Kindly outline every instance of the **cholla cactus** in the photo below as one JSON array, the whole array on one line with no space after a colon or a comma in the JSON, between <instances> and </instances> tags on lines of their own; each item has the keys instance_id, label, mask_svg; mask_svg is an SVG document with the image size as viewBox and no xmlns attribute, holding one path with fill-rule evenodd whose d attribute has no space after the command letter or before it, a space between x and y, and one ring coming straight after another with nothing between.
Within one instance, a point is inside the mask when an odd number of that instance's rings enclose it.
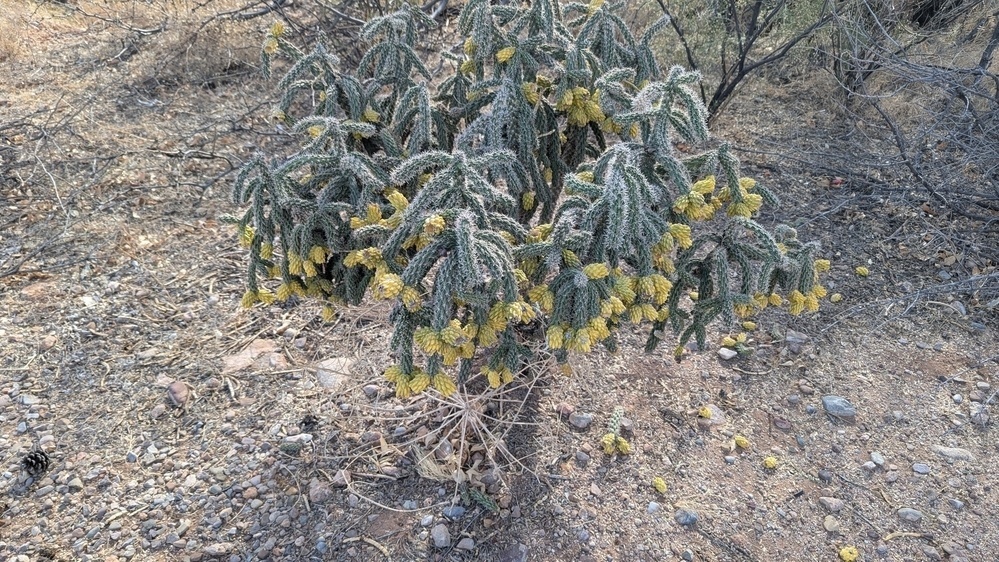
<instances>
[{"instance_id":1,"label":"cholla cactus","mask_svg":"<svg viewBox=\"0 0 999 562\"><path fill-rule=\"evenodd\" d=\"M368 22L361 35L372 46L355 71L347 69L321 44L308 55L291 44L280 26L271 29L264 43L265 69L279 55L294 63L279 84L284 94L274 116L302 135L303 148L284 164L268 165L258 158L243 168L235 183L234 201L247 209L235 221L250 254L245 304L309 297L324 301L323 318L333 318L335 305L358 303L365 295L394 302L392 349L399 362L385 372L401 398L433 387L447 395L470 376L474 356L489 356L481 373L493 388L509 383L533 355L525 340L542 333L548 348L563 365L571 354L616 347L615 332L625 322L651 325L647 348L654 349L670 327L679 337L677 359L691 337L704 344L706 324L719 317L730 322L782 303L794 313L815 309L825 292L817 283L815 245L801 243L789 227L769 232L752 218L764 204L777 204L771 191L738 173L738 162L727 145L710 142L705 109L691 90L699 76L676 66L663 71L654 58L649 42L668 22L663 19L635 38L615 12L623 2L560 3L555 0L536 0L526 7L492 5L488 0L468 0L457 27L466 38L460 51L443 53L454 69L437 87L414 49L419 27L434 25L414 7ZM678 142L701 150L693 155L676 150Z\"/></svg>"}]
</instances>

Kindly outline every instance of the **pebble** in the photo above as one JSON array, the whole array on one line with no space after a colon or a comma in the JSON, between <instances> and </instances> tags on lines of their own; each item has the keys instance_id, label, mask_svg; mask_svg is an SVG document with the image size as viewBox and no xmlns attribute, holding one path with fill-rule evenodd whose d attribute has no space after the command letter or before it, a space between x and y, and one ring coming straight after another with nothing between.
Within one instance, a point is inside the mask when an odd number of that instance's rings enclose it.
<instances>
[{"instance_id":1,"label":"pebble","mask_svg":"<svg viewBox=\"0 0 999 562\"><path fill-rule=\"evenodd\" d=\"M447 526L443 524L436 524L431 530L431 537L436 548L448 548L451 544L451 538L449 530Z\"/></svg>"},{"instance_id":2,"label":"pebble","mask_svg":"<svg viewBox=\"0 0 999 562\"><path fill-rule=\"evenodd\" d=\"M592 414L584 413L579 413L573 412L568 418L571 425L582 430L587 429L592 423L594 418Z\"/></svg>"},{"instance_id":3,"label":"pebble","mask_svg":"<svg viewBox=\"0 0 999 562\"><path fill-rule=\"evenodd\" d=\"M38 497L42 497L50 493L54 490L54 485L47 485L36 490L35 495Z\"/></svg>"},{"instance_id":4,"label":"pebble","mask_svg":"<svg viewBox=\"0 0 999 562\"><path fill-rule=\"evenodd\" d=\"M75 477L69 481L67 485L70 492L77 492L83 489L84 485L81 479L77 477Z\"/></svg>"},{"instance_id":5,"label":"pebble","mask_svg":"<svg viewBox=\"0 0 999 562\"><path fill-rule=\"evenodd\" d=\"M691 510L685 509L678 509L674 515L674 520L680 525L687 526L696 524L698 517L697 513Z\"/></svg>"},{"instance_id":6,"label":"pebble","mask_svg":"<svg viewBox=\"0 0 999 562\"><path fill-rule=\"evenodd\" d=\"M856 420L856 409L846 398L833 395L822 396L822 404L828 414L844 421L852 423Z\"/></svg>"},{"instance_id":7,"label":"pebble","mask_svg":"<svg viewBox=\"0 0 999 562\"><path fill-rule=\"evenodd\" d=\"M205 547L203 553L208 556L221 556L229 553L234 548L234 544L230 542L222 542L218 543L214 543Z\"/></svg>"},{"instance_id":8,"label":"pebble","mask_svg":"<svg viewBox=\"0 0 999 562\"><path fill-rule=\"evenodd\" d=\"M348 384L350 380L351 368L354 362L352 359L344 357L334 357L318 363L316 373L317 381L321 387L334 391L338 391Z\"/></svg>"},{"instance_id":9,"label":"pebble","mask_svg":"<svg viewBox=\"0 0 999 562\"><path fill-rule=\"evenodd\" d=\"M802 346L809 341L809 337L806 334L792 330L786 330L785 338L789 351L794 354L801 354Z\"/></svg>"},{"instance_id":10,"label":"pebble","mask_svg":"<svg viewBox=\"0 0 999 562\"><path fill-rule=\"evenodd\" d=\"M823 521L823 526L826 531L832 533L839 532L841 528L839 521L832 515L826 515Z\"/></svg>"},{"instance_id":11,"label":"pebble","mask_svg":"<svg viewBox=\"0 0 999 562\"><path fill-rule=\"evenodd\" d=\"M449 506L443 509L442 514L447 518L452 520L456 520L461 518L465 514L466 510L463 506Z\"/></svg>"},{"instance_id":12,"label":"pebble","mask_svg":"<svg viewBox=\"0 0 999 562\"><path fill-rule=\"evenodd\" d=\"M474 550L475 544L474 540L469 537L465 537L460 540L456 546L457 549L460 550L470 551Z\"/></svg>"},{"instance_id":13,"label":"pebble","mask_svg":"<svg viewBox=\"0 0 999 562\"><path fill-rule=\"evenodd\" d=\"M577 451L575 455L576 461L582 465L588 464L591 459L590 455L582 451Z\"/></svg>"},{"instance_id":14,"label":"pebble","mask_svg":"<svg viewBox=\"0 0 999 562\"><path fill-rule=\"evenodd\" d=\"M871 461L879 467L884 465L886 461L883 455L880 452L876 451L870 454Z\"/></svg>"},{"instance_id":15,"label":"pebble","mask_svg":"<svg viewBox=\"0 0 999 562\"><path fill-rule=\"evenodd\" d=\"M956 499L952 498L948 500L948 504L955 510L959 510L963 509L964 505L965 505L963 501Z\"/></svg>"},{"instance_id":16,"label":"pebble","mask_svg":"<svg viewBox=\"0 0 999 562\"><path fill-rule=\"evenodd\" d=\"M860 467L863 469L868 472L873 472L878 469L877 468L878 466L875 462L871 461L867 461Z\"/></svg>"},{"instance_id":17,"label":"pebble","mask_svg":"<svg viewBox=\"0 0 999 562\"><path fill-rule=\"evenodd\" d=\"M649 503L647 509L647 513L651 514L655 514L661 510L661 505L657 502L653 501Z\"/></svg>"},{"instance_id":18,"label":"pebble","mask_svg":"<svg viewBox=\"0 0 999 562\"><path fill-rule=\"evenodd\" d=\"M728 456L724 456L724 461L728 464L734 464L736 461L736 457L731 455L726 455Z\"/></svg>"},{"instance_id":19,"label":"pebble","mask_svg":"<svg viewBox=\"0 0 999 562\"><path fill-rule=\"evenodd\" d=\"M425 516L421 518L420 526L424 527L428 527L432 525L435 518L431 515L425 515Z\"/></svg>"},{"instance_id":20,"label":"pebble","mask_svg":"<svg viewBox=\"0 0 999 562\"><path fill-rule=\"evenodd\" d=\"M570 415L576 410L573 406L565 402L561 402L563 403L558 404L556 408L556 412L561 416L565 417Z\"/></svg>"},{"instance_id":21,"label":"pebble","mask_svg":"<svg viewBox=\"0 0 999 562\"><path fill-rule=\"evenodd\" d=\"M828 510L832 512L837 512L841 510L845 507L846 503L844 500L838 498L832 497L820 497L819 502Z\"/></svg>"},{"instance_id":22,"label":"pebble","mask_svg":"<svg viewBox=\"0 0 999 562\"><path fill-rule=\"evenodd\" d=\"M738 356L738 352L729 348L722 347L718 351L718 355L724 360L730 360Z\"/></svg>"},{"instance_id":23,"label":"pebble","mask_svg":"<svg viewBox=\"0 0 999 562\"><path fill-rule=\"evenodd\" d=\"M380 388L378 385L372 384L368 384L363 387L363 391L365 395L369 398L374 398L378 395Z\"/></svg>"},{"instance_id":24,"label":"pebble","mask_svg":"<svg viewBox=\"0 0 999 562\"><path fill-rule=\"evenodd\" d=\"M529 554L529 548L523 544L518 543L510 546L497 554L496 562L526 562Z\"/></svg>"},{"instance_id":25,"label":"pebble","mask_svg":"<svg viewBox=\"0 0 999 562\"><path fill-rule=\"evenodd\" d=\"M833 472L827 469L821 469L818 473L819 478L824 482L828 483L832 480L834 475Z\"/></svg>"},{"instance_id":26,"label":"pebble","mask_svg":"<svg viewBox=\"0 0 999 562\"><path fill-rule=\"evenodd\" d=\"M687 562L692 562L693 560L693 552L689 549L684 549L681 553L680 555L683 560Z\"/></svg>"},{"instance_id":27,"label":"pebble","mask_svg":"<svg viewBox=\"0 0 999 562\"><path fill-rule=\"evenodd\" d=\"M961 394L954 394L952 397L953 401L957 404L961 404L963 402L963 398Z\"/></svg>"},{"instance_id":28,"label":"pebble","mask_svg":"<svg viewBox=\"0 0 999 562\"><path fill-rule=\"evenodd\" d=\"M938 445L934 445L931 449L942 456L953 460L974 461L974 457L972 453L966 449L954 447L947 447Z\"/></svg>"},{"instance_id":29,"label":"pebble","mask_svg":"<svg viewBox=\"0 0 999 562\"><path fill-rule=\"evenodd\" d=\"M918 510L911 508L906 507L900 508L897 512L898 516L902 519L909 522L917 522L921 520L923 516L922 512Z\"/></svg>"},{"instance_id":30,"label":"pebble","mask_svg":"<svg viewBox=\"0 0 999 562\"><path fill-rule=\"evenodd\" d=\"M924 474L929 474L931 469L930 466L924 463L914 463L912 466L912 470L916 473L926 475Z\"/></svg>"}]
</instances>

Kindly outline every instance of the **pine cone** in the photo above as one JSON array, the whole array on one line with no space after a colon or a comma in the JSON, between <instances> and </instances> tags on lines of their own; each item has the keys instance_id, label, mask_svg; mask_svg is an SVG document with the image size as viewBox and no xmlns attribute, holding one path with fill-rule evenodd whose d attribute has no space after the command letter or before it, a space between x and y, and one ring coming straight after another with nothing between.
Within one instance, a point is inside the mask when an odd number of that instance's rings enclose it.
<instances>
[{"instance_id":1,"label":"pine cone","mask_svg":"<svg viewBox=\"0 0 999 562\"><path fill-rule=\"evenodd\" d=\"M49 456L43 451L39 450L29 452L22 460L21 464L27 473L33 477L38 476L48 471L50 464Z\"/></svg>"}]
</instances>

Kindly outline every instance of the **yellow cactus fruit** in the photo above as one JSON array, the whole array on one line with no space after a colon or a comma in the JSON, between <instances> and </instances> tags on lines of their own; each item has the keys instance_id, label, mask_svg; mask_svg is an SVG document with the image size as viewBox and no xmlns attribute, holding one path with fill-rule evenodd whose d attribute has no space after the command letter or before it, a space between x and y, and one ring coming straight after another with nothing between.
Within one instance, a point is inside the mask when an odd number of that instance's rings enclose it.
<instances>
[{"instance_id":1,"label":"yellow cactus fruit","mask_svg":"<svg viewBox=\"0 0 999 562\"><path fill-rule=\"evenodd\" d=\"M767 456L763 461L763 465L767 470L771 470L776 469L779 464L779 462L777 458L773 456Z\"/></svg>"},{"instance_id":2,"label":"yellow cactus fruit","mask_svg":"<svg viewBox=\"0 0 999 562\"><path fill-rule=\"evenodd\" d=\"M693 243L690 226L683 224L671 224L669 227L669 234L676 240L678 245L683 249L687 249L691 247Z\"/></svg>"},{"instance_id":3,"label":"yellow cactus fruit","mask_svg":"<svg viewBox=\"0 0 999 562\"><path fill-rule=\"evenodd\" d=\"M473 40L469 36L465 41L463 45L463 51L466 55L470 56L474 55L475 51L476 51L477 47Z\"/></svg>"},{"instance_id":4,"label":"yellow cactus fruit","mask_svg":"<svg viewBox=\"0 0 999 562\"><path fill-rule=\"evenodd\" d=\"M324 322L332 322L335 318L335 309L331 306L324 306L321 311L321 317Z\"/></svg>"},{"instance_id":5,"label":"yellow cactus fruit","mask_svg":"<svg viewBox=\"0 0 999 562\"><path fill-rule=\"evenodd\" d=\"M428 374L420 370L409 382L410 390L415 394L422 392L430 386L431 380Z\"/></svg>"},{"instance_id":6,"label":"yellow cactus fruit","mask_svg":"<svg viewBox=\"0 0 999 562\"><path fill-rule=\"evenodd\" d=\"M433 387L445 397L449 397L457 391L457 385L451 377L443 374L438 374L433 377L432 382Z\"/></svg>"},{"instance_id":7,"label":"yellow cactus fruit","mask_svg":"<svg viewBox=\"0 0 999 562\"><path fill-rule=\"evenodd\" d=\"M753 331L757 329L757 324L754 322L750 321L746 321L741 323L741 325L744 330L749 331Z\"/></svg>"},{"instance_id":8,"label":"yellow cactus fruit","mask_svg":"<svg viewBox=\"0 0 999 562\"><path fill-rule=\"evenodd\" d=\"M858 266L855 270L856 274L861 277L867 277L870 273L868 268L863 266Z\"/></svg>"},{"instance_id":9,"label":"yellow cactus fruit","mask_svg":"<svg viewBox=\"0 0 999 562\"><path fill-rule=\"evenodd\" d=\"M392 299L400 295L405 285L404 284L401 277L397 274L384 274L381 278L378 284L377 296L386 299Z\"/></svg>"},{"instance_id":10,"label":"yellow cactus fruit","mask_svg":"<svg viewBox=\"0 0 999 562\"><path fill-rule=\"evenodd\" d=\"M530 105L536 105L540 100L540 96L537 83L532 82L522 84L521 91Z\"/></svg>"},{"instance_id":11,"label":"yellow cactus fruit","mask_svg":"<svg viewBox=\"0 0 999 562\"><path fill-rule=\"evenodd\" d=\"M582 171L577 174L577 178L585 182L592 183L594 180L594 173L591 171Z\"/></svg>"},{"instance_id":12,"label":"yellow cactus fruit","mask_svg":"<svg viewBox=\"0 0 999 562\"><path fill-rule=\"evenodd\" d=\"M383 375L385 379L394 384L400 382L398 381L407 380L407 377L400 367L398 365L394 365L389 367L384 371Z\"/></svg>"},{"instance_id":13,"label":"yellow cactus fruit","mask_svg":"<svg viewBox=\"0 0 999 562\"><path fill-rule=\"evenodd\" d=\"M653 488L660 494L665 495L668 489L668 487L665 481L662 477L658 477L653 478L652 483Z\"/></svg>"},{"instance_id":14,"label":"yellow cactus fruit","mask_svg":"<svg viewBox=\"0 0 999 562\"><path fill-rule=\"evenodd\" d=\"M380 120L380 114L373 109L369 104L363 112L362 117L363 121L373 123L378 123Z\"/></svg>"},{"instance_id":15,"label":"yellow cactus fruit","mask_svg":"<svg viewBox=\"0 0 999 562\"><path fill-rule=\"evenodd\" d=\"M241 306L248 309L252 307L258 299L256 291L251 290L247 290L243 295L241 299Z\"/></svg>"},{"instance_id":16,"label":"yellow cactus fruit","mask_svg":"<svg viewBox=\"0 0 999 562\"><path fill-rule=\"evenodd\" d=\"M817 259L814 263L814 268L816 272L825 272L830 270L831 264L830 260L822 259Z\"/></svg>"},{"instance_id":17,"label":"yellow cactus fruit","mask_svg":"<svg viewBox=\"0 0 999 562\"><path fill-rule=\"evenodd\" d=\"M716 180L714 174L706 178L696 182L691 186L691 190L701 194L701 196L711 194L715 190L716 184Z\"/></svg>"},{"instance_id":18,"label":"yellow cactus fruit","mask_svg":"<svg viewBox=\"0 0 999 562\"><path fill-rule=\"evenodd\" d=\"M838 293L833 293L829 298L830 302L835 303L837 303L843 300L843 295L842 295Z\"/></svg>"},{"instance_id":19,"label":"yellow cactus fruit","mask_svg":"<svg viewBox=\"0 0 999 562\"><path fill-rule=\"evenodd\" d=\"M269 55L273 55L278 51L279 47L279 43L277 39L273 37L270 37L265 40L263 47L263 52ZM283 120L283 112L282 114L282 118L277 119L279 120Z\"/></svg>"},{"instance_id":20,"label":"yellow cactus fruit","mask_svg":"<svg viewBox=\"0 0 999 562\"><path fill-rule=\"evenodd\" d=\"M725 336L720 343L724 347L728 347L730 348L736 346L737 342L735 339L730 336Z\"/></svg>"},{"instance_id":21,"label":"yellow cactus fruit","mask_svg":"<svg viewBox=\"0 0 999 562\"><path fill-rule=\"evenodd\" d=\"M269 30L269 35L275 38L280 37L284 34L285 30L285 26L283 22L279 21L275 21L271 26Z\"/></svg>"},{"instance_id":22,"label":"yellow cactus fruit","mask_svg":"<svg viewBox=\"0 0 999 562\"><path fill-rule=\"evenodd\" d=\"M587 7L587 12L588 16L591 16L597 11L601 8L605 0L590 0L590 1Z\"/></svg>"},{"instance_id":23,"label":"yellow cactus fruit","mask_svg":"<svg viewBox=\"0 0 999 562\"><path fill-rule=\"evenodd\" d=\"M607 433L602 436L600 441L605 454L610 455L614 454L616 450L616 443L617 437L612 433Z\"/></svg>"},{"instance_id":24,"label":"yellow cactus fruit","mask_svg":"<svg viewBox=\"0 0 999 562\"><path fill-rule=\"evenodd\" d=\"M445 219L440 214L435 214L424 220L423 231L424 233L432 236L441 233L444 229L446 225Z\"/></svg>"},{"instance_id":25,"label":"yellow cactus fruit","mask_svg":"<svg viewBox=\"0 0 999 562\"><path fill-rule=\"evenodd\" d=\"M806 297L799 291L795 290L788 296L789 304L789 312L793 315L798 315L805 310L806 302Z\"/></svg>"},{"instance_id":26,"label":"yellow cactus fruit","mask_svg":"<svg viewBox=\"0 0 999 562\"><path fill-rule=\"evenodd\" d=\"M592 263L585 266L582 271L587 278L593 280L603 279L609 275L610 271L607 265L603 263Z\"/></svg>"},{"instance_id":27,"label":"yellow cactus fruit","mask_svg":"<svg viewBox=\"0 0 999 562\"><path fill-rule=\"evenodd\" d=\"M466 59L468 60L463 61L458 70L463 74L473 74L476 70L476 65L475 61L471 59Z\"/></svg>"},{"instance_id":28,"label":"yellow cactus fruit","mask_svg":"<svg viewBox=\"0 0 999 562\"><path fill-rule=\"evenodd\" d=\"M500 50L496 53L496 60L500 63L504 63L508 61L512 58L516 51L515 47L507 47Z\"/></svg>"},{"instance_id":29,"label":"yellow cactus fruit","mask_svg":"<svg viewBox=\"0 0 999 562\"><path fill-rule=\"evenodd\" d=\"M521 199L521 205L523 209L529 211L533 209L535 205L535 191L527 191L522 194Z\"/></svg>"},{"instance_id":30,"label":"yellow cactus fruit","mask_svg":"<svg viewBox=\"0 0 999 562\"><path fill-rule=\"evenodd\" d=\"M616 447L618 452L624 455L628 455L633 451L630 444L625 438L618 436L616 439Z\"/></svg>"},{"instance_id":31,"label":"yellow cactus fruit","mask_svg":"<svg viewBox=\"0 0 999 562\"><path fill-rule=\"evenodd\" d=\"M698 411L698 417L705 419L709 419L712 417L712 413L711 409L707 406L702 406Z\"/></svg>"},{"instance_id":32,"label":"yellow cactus fruit","mask_svg":"<svg viewBox=\"0 0 999 562\"><path fill-rule=\"evenodd\" d=\"M846 546L839 550L838 556L842 562L854 562L858 560L859 554L858 549L853 546Z\"/></svg>"},{"instance_id":33,"label":"yellow cactus fruit","mask_svg":"<svg viewBox=\"0 0 999 562\"><path fill-rule=\"evenodd\" d=\"M696 302L699 298L699 293L696 291L690 291L688 294L690 300Z\"/></svg>"},{"instance_id":34,"label":"yellow cactus fruit","mask_svg":"<svg viewBox=\"0 0 999 562\"><path fill-rule=\"evenodd\" d=\"M750 441L745 437L741 435L736 435L734 438L735 445L741 449L748 449L750 446Z\"/></svg>"}]
</instances>

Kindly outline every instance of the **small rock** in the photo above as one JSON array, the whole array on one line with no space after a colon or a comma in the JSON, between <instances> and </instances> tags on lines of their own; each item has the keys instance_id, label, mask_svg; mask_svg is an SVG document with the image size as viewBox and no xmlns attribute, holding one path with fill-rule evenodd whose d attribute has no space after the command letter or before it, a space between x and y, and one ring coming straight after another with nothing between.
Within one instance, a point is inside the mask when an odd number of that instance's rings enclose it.
<instances>
[{"instance_id":1,"label":"small rock","mask_svg":"<svg viewBox=\"0 0 999 562\"><path fill-rule=\"evenodd\" d=\"M69 481L67 485L70 492L78 492L80 491L85 487L81 479L77 477L75 477Z\"/></svg>"},{"instance_id":2,"label":"small rock","mask_svg":"<svg viewBox=\"0 0 999 562\"><path fill-rule=\"evenodd\" d=\"M457 549L460 550L470 551L474 550L475 544L474 540L469 537L465 537L460 540L456 546Z\"/></svg>"},{"instance_id":3,"label":"small rock","mask_svg":"<svg viewBox=\"0 0 999 562\"><path fill-rule=\"evenodd\" d=\"M228 554L234 548L234 544L229 542L223 542L219 543L214 543L205 547L203 553L208 556L222 556Z\"/></svg>"},{"instance_id":4,"label":"small rock","mask_svg":"<svg viewBox=\"0 0 999 562\"><path fill-rule=\"evenodd\" d=\"M738 356L738 352L734 350L729 348L723 347L718 350L718 355L724 360L730 360Z\"/></svg>"},{"instance_id":5,"label":"small rock","mask_svg":"<svg viewBox=\"0 0 999 562\"><path fill-rule=\"evenodd\" d=\"M34 405L39 403L40 399L38 397L31 394L21 394L18 398L20 403L23 405L28 406Z\"/></svg>"},{"instance_id":6,"label":"small rock","mask_svg":"<svg viewBox=\"0 0 999 562\"><path fill-rule=\"evenodd\" d=\"M420 525L423 527L428 527L432 525L434 520L433 516L428 514L428 515L423 516L421 519Z\"/></svg>"},{"instance_id":7,"label":"small rock","mask_svg":"<svg viewBox=\"0 0 999 562\"><path fill-rule=\"evenodd\" d=\"M588 428L592 423L594 418L592 414L584 413L578 413L574 412L568 416L570 424L577 428L582 430Z\"/></svg>"},{"instance_id":8,"label":"small rock","mask_svg":"<svg viewBox=\"0 0 999 562\"><path fill-rule=\"evenodd\" d=\"M837 512L841 510L845 507L846 503L844 500L838 498L832 497L820 497L819 502L828 510L832 512Z\"/></svg>"},{"instance_id":9,"label":"small rock","mask_svg":"<svg viewBox=\"0 0 999 562\"><path fill-rule=\"evenodd\" d=\"M906 507L900 508L897 512L898 516L902 519L909 522L917 522L921 520L923 516L922 512L918 510L911 508Z\"/></svg>"},{"instance_id":10,"label":"small rock","mask_svg":"<svg viewBox=\"0 0 999 562\"><path fill-rule=\"evenodd\" d=\"M38 346L39 351L45 351L55 346L57 342L56 336L50 334L43 337Z\"/></svg>"},{"instance_id":11,"label":"small rock","mask_svg":"<svg viewBox=\"0 0 999 562\"><path fill-rule=\"evenodd\" d=\"M985 398L985 393L979 390L972 390L969 394L969 399L973 402L984 402Z\"/></svg>"},{"instance_id":12,"label":"small rock","mask_svg":"<svg viewBox=\"0 0 999 562\"><path fill-rule=\"evenodd\" d=\"M930 448L935 452L949 459L955 460L974 461L974 457L972 453L966 449L953 447L948 447L937 445Z\"/></svg>"},{"instance_id":13,"label":"small rock","mask_svg":"<svg viewBox=\"0 0 999 562\"><path fill-rule=\"evenodd\" d=\"M594 496L599 497L603 495L602 491L596 483L592 483L589 489L590 493Z\"/></svg>"},{"instance_id":14,"label":"small rock","mask_svg":"<svg viewBox=\"0 0 999 562\"><path fill-rule=\"evenodd\" d=\"M689 549L684 549L681 553L680 555L681 559L685 561L686 562L692 562L693 560L693 552Z\"/></svg>"},{"instance_id":15,"label":"small rock","mask_svg":"<svg viewBox=\"0 0 999 562\"><path fill-rule=\"evenodd\" d=\"M363 387L363 391L365 395L369 398L375 398L378 394L380 390L380 386L373 384L368 384Z\"/></svg>"},{"instance_id":16,"label":"small rock","mask_svg":"<svg viewBox=\"0 0 999 562\"><path fill-rule=\"evenodd\" d=\"M844 421L851 423L856 422L856 409L846 398L832 395L822 396L822 404L828 414Z\"/></svg>"},{"instance_id":17,"label":"small rock","mask_svg":"<svg viewBox=\"0 0 999 562\"><path fill-rule=\"evenodd\" d=\"M928 560L932 560L936 561L938 560L942 560L942 557L938 551L933 547L928 545L924 545L922 549L923 554Z\"/></svg>"},{"instance_id":18,"label":"small rock","mask_svg":"<svg viewBox=\"0 0 999 562\"><path fill-rule=\"evenodd\" d=\"M785 341L790 351L795 354L801 354L802 346L809 341L809 337L805 334L792 330L787 330L785 337Z\"/></svg>"},{"instance_id":19,"label":"small rock","mask_svg":"<svg viewBox=\"0 0 999 562\"><path fill-rule=\"evenodd\" d=\"M694 511L686 509L678 509L674 515L674 519L679 525L686 526L697 524L698 516Z\"/></svg>"},{"instance_id":20,"label":"small rock","mask_svg":"<svg viewBox=\"0 0 999 562\"><path fill-rule=\"evenodd\" d=\"M878 465L872 461L867 461L860 467L867 472L873 472L877 469Z\"/></svg>"},{"instance_id":21,"label":"small rock","mask_svg":"<svg viewBox=\"0 0 999 562\"><path fill-rule=\"evenodd\" d=\"M963 509L964 505L965 505L963 501L953 498L948 499L948 504L955 510L959 510Z\"/></svg>"},{"instance_id":22,"label":"small rock","mask_svg":"<svg viewBox=\"0 0 999 562\"><path fill-rule=\"evenodd\" d=\"M343 357L334 357L320 362L317 366L316 374L319 385L334 392L340 390L349 383L350 369L354 360Z\"/></svg>"},{"instance_id":23,"label":"small rock","mask_svg":"<svg viewBox=\"0 0 999 562\"><path fill-rule=\"evenodd\" d=\"M931 469L930 466L924 463L915 463L912 465L912 469L915 473L924 475L929 474Z\"/></svg>"},{"instance_id":24,"label":"small rock","mask_svg":"<svg viewBox=\"0 0 999 562\"><path fill-rule=\"evenodd\" d=\"M955 403L956 404L961 404L963 401L963 396L960 394L955 394L951 397Z\"/></svg>"},{"instance_id":25,"label":"small rock","mask_svg":"<svg viewBox=\"0 0 999 562\"><path fill-rule=\"evenodd\" d=\"M332 494L330 486L314 478L311 481L309 485L308 496L310 501L313 505L322 504L328 501Z\"/></svg>"},{"instance_id":26,"label":"small rock","mask_svg":"<svg viewBox=\"0 0 999 562\"><path fill-rule=\"evenodd\" d=\"M449 530L447 526L443 524L436 524L431 530L431 537L436 548L448 548L451 544L451 538Z\"/></svg>"},{"instance_id":27,"label":"small rock","mask_svg":"<svg viewBox=\"0 0 999 562\"><path fill-rule=\"evenodd\" d=\"M561 416L566 417L572 414L576 410L573 406L565 402L561 402L556 408L556 412Z\"/></svg>"},{"instance_id":28,"label":"small rock","mask_svg":"<svg viewBox=\"0 0 999 562\"><path fill-rule=\"evenodd\" d=\"M819 478L824 482L828 483L832 480L834 475L833 472L827 469L821 469L818 473Z\"/></svg>"},{"instance_id":29,"label":"small rock","mask_svg":"<svg viewBox=\"0 0 999 562\"><path fill-rule=\"evenodd\" d=\"M885 482L892 483L897 481L899 477L899 473L896 471L888 471L885 475Z\"/></svg>"},{"instance_id":30,"label":"small rock","mask_svg":"<svg viewBox=\"0 0 999 562\"><path fill-rule=\"evenodd\" d=\"M970 404L969 411L972 423L983 426L989 424L990 416L986 407L981 402L974 402Z\"/></svg>"},{"instance_id":31,"label":"small rock","mask_svg":"<svg viewBox=\"0 0 999 562\"><path fill-rule=\"evenodd\" d=\"M190 398L190 390L187 384L181 381L172 381L167 388L167 394L170 401L174 406L182 408L186 406Z\"/></svg>"},{"instance_id":32,"label":"small rock","mask_svg":"<svg viewBox=\"0 0 999 562\"><path fill-rule=\"evenodd\" d=\"M451 520L456 520L461 518L465 514L466 510L463 506L448 506L442 510L442 514L447 518Z\"/></svg>"},{"instance_id":33,"label":"small rock","mask_svg":"<svg viewBox=\"0 0 999 562\"><path fill-rule=\"evenodd\" d=\"M582 451L576 451L575 458L578 463L585 466L591 459L590 455Z\"/></svg>"},{"instance_id":34,"label":"small rock","mask_svg":"<svg viewBox=\"0 0 999 562\"><path fill-rule=\"evenodd\" d=\"M347 487L351 480L350 471L345 469L341 469L336 472L331 480L330 484L335 487Z\"/></svg>"},{"instance_id":35,"label":"small rock","mask_svg":"<svg viewBox=\"0 0 999 562\"><path fill-rule=\"evenodd\" d=\"M872 462L878 466L883 466L886 461L883 455L880 452L876 451L871 453L870 457Z\"/></svg>"},{"instance_id":36,"label":"small rock","mask_svg":"<svg viewBox=\"0 0 999 562\"><path fill-rule=\"evenodd\" d=\"M517 543L497 553L496 562L526 562L529 551L529 549L526 545Z\"/></svg>"},{"instance_id":37,"label":"small rock","mask_svg":"<svg viewBox=\"0 0 999 562\"><path fill-rule=\"evenodd\" d=\"M987 391L991 389L991 384L985 381L977 381L976 383L976 387L978 390Z\"/></svg>"},{"instance_id":38,"label":"small rock","mask_svg":"<svg viewBox=\"0 0 999 562\"><path fill-rule=\"evenodd\" d=\"M653 501L648 503L647 509L647 513L651 514L655 514L661 510L661 505L657 502Z\"/></svg>"},{"instance_id":39,"label":"small rock","mask_svg":"<svg viewBox=\"0 0 999 562\"><path fill-rule=\"evenodd\" d=\"M728 464L734 464L737 460L735 456L731 455L726 455L728 456L724 456L724 461Z\"/></svg>"},{"instance_id":40,"label":"small rock","mask_svg":"<svg viewBox=\"0 0 999 562\"><path fill-rule=\"evenodd\" d=\"M823 525L824 529L828 532L832 533L836 533L840 531L841 526L837 519L832 515L828 515L824 517Z\"/></svg>"},{"instance_id":41,"label":"small rock","mask_svg":"<svg viewBox=\"0 0 999 562\"><path fill-rule=\"evenodd\" d=\"M54 485L47 485L36 490L35 495L38 497L42 497L51 493L54 489Z\"/></svg>"}]
</instances>

